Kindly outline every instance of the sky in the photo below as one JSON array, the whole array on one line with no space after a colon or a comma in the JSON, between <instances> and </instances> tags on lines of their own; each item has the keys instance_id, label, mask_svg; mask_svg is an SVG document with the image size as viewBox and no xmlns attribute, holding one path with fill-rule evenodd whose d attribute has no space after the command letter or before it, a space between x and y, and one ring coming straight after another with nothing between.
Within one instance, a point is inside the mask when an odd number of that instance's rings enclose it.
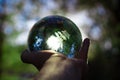
<instances>
[{"instance_id":1,"label":"sky","mask_svg":"<svg viewBox=\"0 0 120 80\"><path fill-rule=\"evenodd\" d=\"M39 20L44 17L49 15L53 15L55 14L63 16L68 18L74 22L80 30L82 35L82 37L83 39L87 37L88 37L85 31L86 31L93 25L95 21L91 18L90 19L89 13L87 9L77 11L74 9L77 0L72 0L72 1L68 3L67 8L68 6L68 11L64 15L61 9L60 11L60 3L58 3L53 0L38 0L38 2L34 4L30 1L32 0L6 0L6 6L3 10L1 6L0 7L1 12L5 12L4 11L8 14L13 16L11 18L14 24L14 25L10 23L7 22L6 21L4 30L5 34L9 35L15 30L21 33L14 39L9 41L13 41L11 43L18 45L22 45L27 44L27 40L29 32L33 25ZM98 26L97 28L94 28L91 32L92 35L90 36L93 37L95 39L99 39L99 38L101 31L101 30ZM101 14L106 12L104 10L101 5L100 7L97 7L98 13ZM23 7L19 9L15 7L19 5L20 6L22 6ZM56 13L52 12L55 10L59 11ZM0 0L1 5L4 1Z\"/></svg>"},{"instance_id":2,"label":"sky","mask_svg":"<svg viewBox=\"0 0 120 80\"><path fill-rule=\"evenodd\" d=\"M86 25L90 25L88 26L92 25L93 22L91 18L88 16L87 11L82 11L74 13L74 14L75 15L71 14L64 15L73 21L78 27L80 30L82 34L82 37L83 39L87 37L87 36L83 30L82 31L82 26ZM20 34L18 36L15 40L15 43L18 44L25 44L27 42L27 38L30 30L32 27L37 21L38 20L33 19L31 20L26 21L25 25L26 23L26 30L24 31ZM18 25L17 28L18 30L19 28L19 30L24 28L20 27L20 29ZM18 24L19 26L19 21ZM95 34L97 34L96 32Z\"/></svg>"}]
</instances>

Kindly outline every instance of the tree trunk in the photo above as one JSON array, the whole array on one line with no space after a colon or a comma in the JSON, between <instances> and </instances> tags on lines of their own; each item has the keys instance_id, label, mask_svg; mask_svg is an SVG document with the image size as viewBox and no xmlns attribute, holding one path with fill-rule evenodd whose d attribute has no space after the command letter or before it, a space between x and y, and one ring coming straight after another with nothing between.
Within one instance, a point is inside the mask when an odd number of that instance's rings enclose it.
<instances>
[{"instance_id":1,"label":"tree trunk","mask_svg":"<svg viewBox=\"0 0 120 80\"><path fill-rule=\"evenodd\" d=\"M3 52L2 51L4 38L4 31L3 33L4 23L6 18L5 5L5 0L4 0L1 2L2 10L0 12L0 63L1 61L0 65L1 63L0 70L0 76L2 72L2 56Z\"/></svg>"}]
</instances>

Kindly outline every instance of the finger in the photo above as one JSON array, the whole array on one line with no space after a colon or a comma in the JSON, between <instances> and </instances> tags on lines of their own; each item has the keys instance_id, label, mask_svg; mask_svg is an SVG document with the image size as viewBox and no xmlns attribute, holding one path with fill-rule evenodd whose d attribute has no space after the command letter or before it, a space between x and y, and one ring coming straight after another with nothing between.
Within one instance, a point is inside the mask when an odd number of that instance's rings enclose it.
<instances>
[{"instance_id":1,"label":"finger","mask_svg":"<svg viewBox=\"0 0 120 80\"><path fill-rule=\"evenodd\" d=\"M31 55L33 54L29 55L30 53L27 49L23 51L21 55L21 60L25 63L31 63L32 60L34 56ZM30 61L30 59L31 59L31 60Z\"/></svg>"},{"instance_id":2,"label":"finger","mask_svg":"<svg viewBox=\"0 0 120 80\"><path fill-rule=\"evenodd\" d=\"M82 46L79 51L75 56L75 58L83 60L86 62L87 60L87 56L90 43L90 41L87 37L86 39L84 39Z\"/></svg>"},{"instance_id":3,"label":"finger","mask_svg":"<svg viewBox=\"0 0 120 80\"><path fill-rule=\"evenodd\" d=\"M27 50L26 50L22 52L24 53L21 54L21 60L25 63L33 64L38 70L40 70L46 60L49 59L50 56L56 52L50 50L38 51L40 52L36 51L31 52Z\"/></svg>"}]
</instances>

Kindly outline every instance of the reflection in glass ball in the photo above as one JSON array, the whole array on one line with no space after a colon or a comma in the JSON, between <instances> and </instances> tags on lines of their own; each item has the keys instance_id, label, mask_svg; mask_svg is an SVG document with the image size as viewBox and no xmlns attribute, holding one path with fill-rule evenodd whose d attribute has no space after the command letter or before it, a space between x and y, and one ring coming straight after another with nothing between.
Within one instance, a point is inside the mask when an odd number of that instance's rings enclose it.
<instances>
[{"instance_id":1,"label":"reflection in glass ball","mask_svg":"<svg viewBox=\"0 0 120 80\"><path fill-rule=\"evenodd\" d=\"M32 28L29 34L28 39L28 47L30 51L48 50L53 50L61 53L65 55L70 58L74 57L75 54L75 52L76 54L79 49L81 45L82 39L81 34L79 30L75 24L70 20L67 18L60 16L55 15L53 16L48 16L42 19L35 24Z\"/></svg>"}]
</instances>

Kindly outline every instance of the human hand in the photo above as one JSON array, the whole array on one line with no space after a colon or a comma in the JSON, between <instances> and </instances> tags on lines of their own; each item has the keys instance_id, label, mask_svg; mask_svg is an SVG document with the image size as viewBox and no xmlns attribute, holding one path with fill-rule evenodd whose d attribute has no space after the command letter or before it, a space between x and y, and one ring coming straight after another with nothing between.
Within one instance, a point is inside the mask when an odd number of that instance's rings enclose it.
<instances>
[{"instance_id":1,"label":"human hand","mask_svg":"<svg viewBox=\"0 0 120 80\"><path fill-rule=\"evenodd\" d=\"M30 52L27 50L24 51L21 56L21 59L23 62L32 64L40 71L38 75L36 76L35 80L85 80L85 79L87 72L87 57L89 45L90 43L89 44L89 39L86 38L83 42L83 44L78 53L78 54L75 55L75 57L70 59L63 55L51 50L45 50L37 52L33 51L35 52Z\"/></svg>"}]
</instances>

